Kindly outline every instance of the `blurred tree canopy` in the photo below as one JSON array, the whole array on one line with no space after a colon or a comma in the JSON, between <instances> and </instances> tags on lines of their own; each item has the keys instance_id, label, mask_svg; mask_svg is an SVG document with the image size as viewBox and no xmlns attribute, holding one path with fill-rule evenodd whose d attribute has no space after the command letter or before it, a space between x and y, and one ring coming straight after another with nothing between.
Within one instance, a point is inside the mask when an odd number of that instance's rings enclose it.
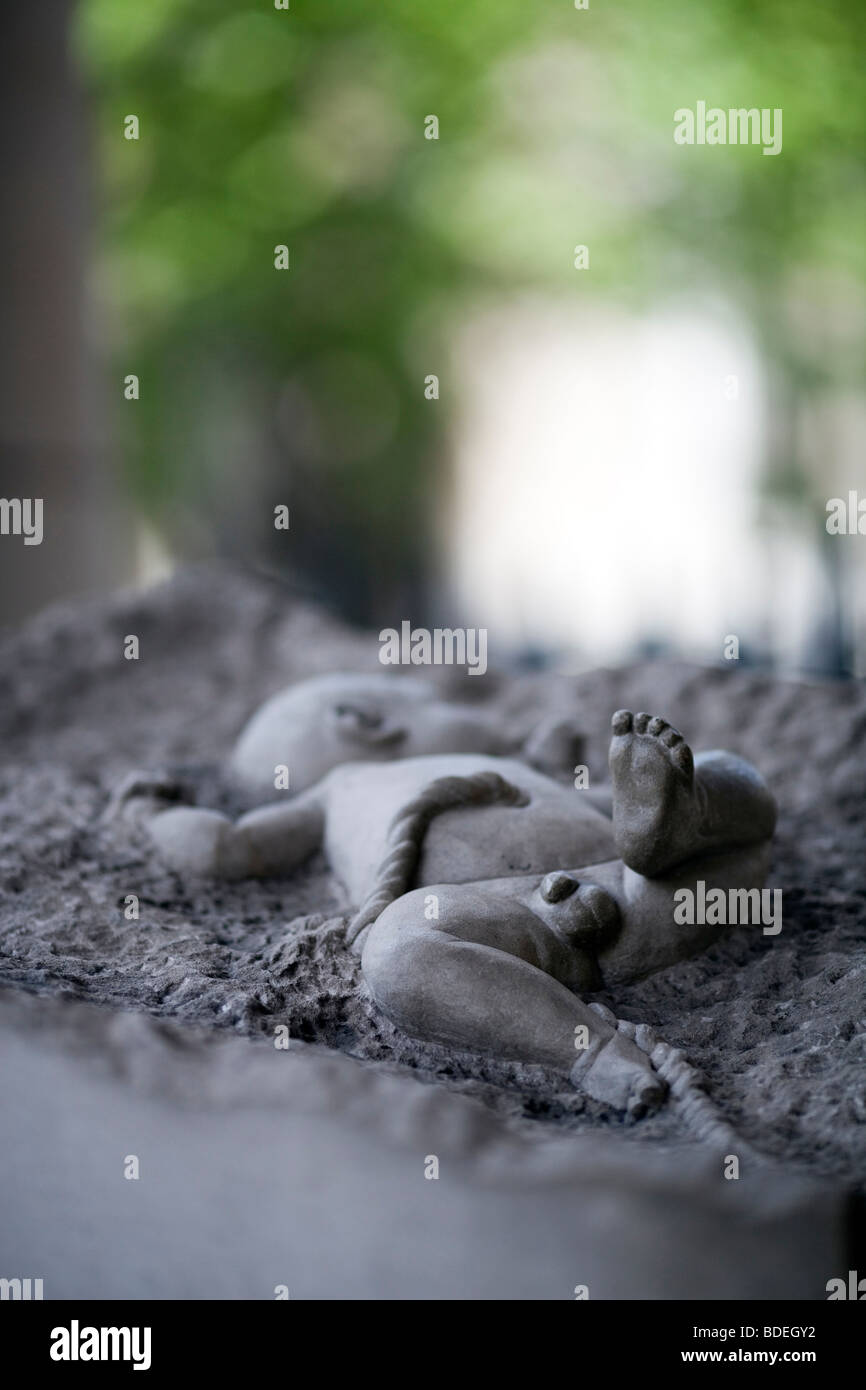
<instances>
[{"instance_id":1,"label":"blurred tree canopy","mask_svg":"<svg viewBox=\"0 0 866 1390\"><path fill-rule=\"evenodd\" d=\"M95 287L120 394L125 373L140 375L141 400L117 410L117 428L137 497L162 527L192 507L231 549L273 547L272 505L291 505L293 555L314 579L329 572L348 612L359 618L422 592L430 512L447 447L448 413L459 385L449 378L448 330L468 304L531 289L558 296L646 300L678 289L723 292L746 312L779 385L784 417L826 388L862 390L866 278L863 45L866 14L859 0L658 0L576 8L564 0L292 0L288 11L230 0L81 0L75 44L95 99L101 201ZM673 142L673 111L700 101L723 107L783 108L783 150L774 158L755 147L687 148ZM796 501L810 492L810 467L790 431L777 441L767 467L770 487ZM591 274L574 274L574 244L591 246ZM440 375L442 400L424 400L424 377ZM289 246L291 270L274 270L274 246ZM123 139L124 116L140 120L140 140ZM439 140L425 139L425 117L439 118Z\"/></svg>"}]
</instances>

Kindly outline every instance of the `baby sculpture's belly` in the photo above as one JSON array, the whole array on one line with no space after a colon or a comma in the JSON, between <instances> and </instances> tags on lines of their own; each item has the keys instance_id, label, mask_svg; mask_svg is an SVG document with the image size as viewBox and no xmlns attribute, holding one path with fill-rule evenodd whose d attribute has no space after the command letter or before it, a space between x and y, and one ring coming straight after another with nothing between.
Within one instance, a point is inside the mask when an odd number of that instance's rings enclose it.
<instances>
[{"instance_id":1,"label":"baby sculpture's belly","mask_svg":"<svg viewBox=\"0 0 866 1390\"><path fill-rule=\"evenodd\" d=\"M477 755L448 755L408 760L390 765L355 765L339 769L328 780L326 841L329 860L356 905L365 897L388 850L388 831L396 815L434 780L444 776L468 776L481 771L495 771L529 797L525 806L492 805L451 809L438 814L426 829L414 886L447 882L455 883L533 873L594 863L615 857L611 822L583 800L581 791L562 786L518 762Z\"/></svg>"},{"instance_id":2,"label":"baby sculpture's belly","mask_svg":"<svg viewBox=\"0 0 866 1390\"><path fill-rule=\"evenodd\" d=\"M416 880L417 886L445 882L456 883L545 872L607 860L615 856L611 824L595 812L566 801L567 792L561 801L535 799L526 807L492 807L475 810L469 809L445 813L431 824L425 840Z\"/></svg>"}]
</instances>

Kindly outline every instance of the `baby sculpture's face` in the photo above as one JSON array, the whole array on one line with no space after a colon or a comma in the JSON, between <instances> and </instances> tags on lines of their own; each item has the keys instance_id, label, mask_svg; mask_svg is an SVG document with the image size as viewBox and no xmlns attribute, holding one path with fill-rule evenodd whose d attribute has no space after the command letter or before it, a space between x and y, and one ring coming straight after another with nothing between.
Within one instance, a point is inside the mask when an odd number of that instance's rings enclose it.
<instances>
[{"instance_id":1,"label":"baby sculpture's face","mask_svg":"<svg viewBox=\"0 0 866 1390\"><path fill-rule=\"evenodd\" d=\"M337 765L352 761L382 761L437 753L470 752L498 754L507 751L507 742L491 717L473 708L442 700L426 681L392 676L333 675L306 680L272 697L255 713L240 734L230 758L230 770L246 791L263 798L274 794L276 767L288 766L290 791L298 792L313 785Z\"/></svg>"}]
</instances>

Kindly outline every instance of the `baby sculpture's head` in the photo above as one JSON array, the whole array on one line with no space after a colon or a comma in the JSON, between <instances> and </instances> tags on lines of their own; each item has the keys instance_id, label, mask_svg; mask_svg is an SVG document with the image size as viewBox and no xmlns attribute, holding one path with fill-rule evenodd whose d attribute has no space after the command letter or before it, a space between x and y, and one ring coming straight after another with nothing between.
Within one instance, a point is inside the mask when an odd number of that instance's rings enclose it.
<instances>
[{"instance_id":1,"label":"baby sculpture's head","mask_svg":"<svg viewBox=\"0 0 866 1390\"><path fill-rule=\"evenodd\" d=\"M339 764L353 761L378 761L440 753L470 752L499 754L508 750L506 740L489 714L439 698L432 686L422 680L384 675L342 675L311 678L276 694L255 713L240 734L229 761L230 772L248 793L263 798L274 795L276 767L288 766L290 790L297 793L311 786Z\"/></svg>"}]
</instances>

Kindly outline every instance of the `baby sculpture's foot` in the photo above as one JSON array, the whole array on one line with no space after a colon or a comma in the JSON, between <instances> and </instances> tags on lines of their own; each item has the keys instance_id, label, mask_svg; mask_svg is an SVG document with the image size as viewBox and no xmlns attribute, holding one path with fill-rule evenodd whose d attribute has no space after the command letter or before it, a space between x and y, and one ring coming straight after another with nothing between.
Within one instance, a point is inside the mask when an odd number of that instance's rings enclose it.
<instances>
[{"instance_id":1,"label":"baby sculpture's foot","mask_svg":"<svg viewBox=\"0 0 866 1390\"><path fill-rule=\"evenodd\" d=\"M616 844L620 857L633 870L650 877L684 858L697 846L705 810L699 784L695 781L693 753L680 733L661 718L622 710L613 715L609 760L613 789L613 821Z\"/></svg>"},{"instance_id":2,"label":"baby sculpture's foot","mask_svg":"<svg viewBox=\"0 0 866 1390\"><path fill-rule=\"evenodd\" d=\"M574 1085L587 1092L592 1098L627 1112L633 1119L639 1119L660 1105L667 1091L666 1085L654 1070L647 1056L630 1040L617 1031L607 1042L589 1049L575 1063L570 1074Z\"/></svg>"},{"instance_id":3,"label":"baby sculpture's foot","mask_svg":"<svg viewBox=\"0 0 866 1390\"><path fill-rule=\"evenodd\" d=\"M738 756L725 752L702 753L696 765L691 750L680 733L660 717L620 710L613 717L609 760L613 790L613 827L618 854L631 870L652 878L697 855L768 840L773 833L776 814L775 801L756 769Z\"/></svg>"}]
</instances>

